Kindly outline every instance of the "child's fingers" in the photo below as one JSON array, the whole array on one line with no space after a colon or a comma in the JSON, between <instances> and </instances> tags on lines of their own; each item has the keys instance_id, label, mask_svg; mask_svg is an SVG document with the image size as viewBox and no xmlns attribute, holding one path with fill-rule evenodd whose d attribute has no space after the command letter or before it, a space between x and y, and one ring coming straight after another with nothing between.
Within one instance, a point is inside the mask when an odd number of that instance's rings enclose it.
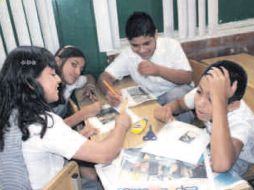
<instances>
[{"instance_id":1,"label":"child's fingers","mask_svg":"<svg viewBox=\"0 0 254 190\"><path fill-rule=\"evenodd\" d=\"M87 119L83 122L85 123L85 127L91 127L90 123Z\"/></svg>"},{"instance_id":2,"label":"child's fingers","mask_svg":"<svg viewBox=\"0 0 254 190\"><path fill-rule=\"evenodd\" d=\"M120 113L125 112L128 106L128 99L126 98L121 102L119 110Z\"/></svg>"}]
</instances>

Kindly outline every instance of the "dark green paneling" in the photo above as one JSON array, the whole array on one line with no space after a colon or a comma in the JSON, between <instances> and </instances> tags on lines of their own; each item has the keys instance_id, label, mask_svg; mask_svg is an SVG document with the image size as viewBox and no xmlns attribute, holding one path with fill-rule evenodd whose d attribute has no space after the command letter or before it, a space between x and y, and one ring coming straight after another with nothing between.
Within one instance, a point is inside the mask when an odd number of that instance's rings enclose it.
<instances>
[{"instance_id":1,"label":"dark green paneling","mask_svg":"<svg viewBox=\"0 0 254 190\"><path fill-rule=\"evenodd\" d=\"M87 60L87 64L84 73L92 73L97 77L99 73L103 71L106 65L106 54L99 53L96 32L95 23L92 4L92 0L54 0L54 10L56 14L57 30L58 30L60 45L63 46L69 44L74 45L78 47L85 53Z\"/></svg>"},{"instance_id":2,"label":"dark green paneling","mask_svg":"<svg viewBox=\"0 0 254 190\"><path fill-rule=\"evenodd\" d=\"M87 57L87 67L84 73L92 73L97 77L104 69L106 65L106 55L99 52L93 10L92 0L53 0L57 26L60 43L61 46L68 44L72 44L81 48ZM154 20L159 32L163 32L163 23L162 0L117 0L117 8L119 19L119 24L120 36L124 37L126 20L133 11L144 11L150 14ZM219 22L224 23L233 21L242 20L249 18L254 18L254 0L219 0ZM174 17L177 17L177 0L173 0L174 4ZM175 20L175 28L178 28L177 20Z\"/></svg>"},{"instance_id":3,"label":"dark green paneling","mask_svg":"<svg viewBox=\"0 0 254 190\"><path fill-rule=\"evenodd\" d=\"M125 24L129 16L135 11L142 11L146 12L151 15L159 32L162 32L163 30L163 23L162 4L162 0L117 0L117 8L119 20L119 22L120 38L125 37Z\"/></svg>"},{"instance_id":4,"label":"dark green paneling","mask_svg":"<svg viewBox=\"0 0 254 190\"><path fill-rule=\"evenodd\" d=\"M253 18L254 16L254 1L252 0L219 0L219 21L220 23L224 23L234 21L243 20L249 18Z\"/></svg>"}]
</instances>

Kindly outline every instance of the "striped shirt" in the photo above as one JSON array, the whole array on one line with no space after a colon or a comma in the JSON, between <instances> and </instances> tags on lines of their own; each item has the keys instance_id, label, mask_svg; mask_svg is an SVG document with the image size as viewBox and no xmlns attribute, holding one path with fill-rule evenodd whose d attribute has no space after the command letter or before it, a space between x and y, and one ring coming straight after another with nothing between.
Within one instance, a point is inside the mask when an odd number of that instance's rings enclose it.
<instances>
[{"instance_id":1,"label":"striped shirt","mask_svg":"<svg viewBox=\"0 0 254 190\"><path fill-rule=\"evenodd\" d=\"M28 190L32 189L30 185L29 176L28 178L28 173L24 160L22 150L22 134L17 124L17 117L16 119L17 112L13 111L10 117L9 121L11 126L9 129L9 131L4 134L4 144L5 142L4 150L0 152L0 190Z\"/></svg>"}]
</instances>

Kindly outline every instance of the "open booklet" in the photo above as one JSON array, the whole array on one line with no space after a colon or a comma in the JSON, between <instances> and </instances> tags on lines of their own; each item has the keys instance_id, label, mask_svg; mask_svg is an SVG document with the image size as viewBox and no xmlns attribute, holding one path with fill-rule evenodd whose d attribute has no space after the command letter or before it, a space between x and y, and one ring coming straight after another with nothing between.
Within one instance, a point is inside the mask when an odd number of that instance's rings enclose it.
<instances>
[{"instance_id":1,"label":"open booklet","mask_svg":"<svg viewBox=\"0 0 254 190\"><path fill-rule=\"evenodd\" d=\"M156 97L150 93L144 88L141 86L132 86L130 87L129 87L121 89L121 94L122 92L123 97L128 99L128 107L132 107L143 103L147 101L154 100L156 99Z\"/></svg>"},{"instance_id":2,"label":"open booklet","mask_svg":"<svg viewBox=\"0 0 254 190\"><path fill-rule=\"evenodd\" d=\"M220 173L215 173L211 171L210 160L206 150L201 156L197 164L194 165L181 161L142 152L138 147L137 149L123 149L119 157L110 164L97 164L95 167L105 189L105 190L120 189L136 190L139 189L152 189L175 190L228 190L251 189L247 182L235 173L231 171Z\"/></svg>"},{"instance_id":3,"label":"open booklet","mask_svg":"<svg viewBox=\"0 0 254 190\"><path fill-rule=\"evenodd\" d=\"M161 129L157 135L158 139L157 141L150 141L144 144L142 151L153 154L179 160L193 164L196 164L208 145L210 140L210 138L208 134L205 130L189 124L175 120L175 121L171 122L167 124Z\"/></svg>"},{"instance_id":4,"label":"open booklet","mask_svg":"<svg viewBox=\"0 0 254 190\"><path fill-rule=\"evenodd\" d=\"M150 189L154 188L159 189L184 189L197 190L195 189L204 190L209 189L208 180L205 166L203 156L197 165L194 165L180 161L141 152L140 149L124 149L120 155L112 164L106 165L96 165L96 170L102 182L105 189L139 189L141 188Z\"/></svg>"},{"instance_id":5,"label":"open booklet","mask_svg":"<svg viewBox=\"0 0 254 190\"><path fill-rule=\"evenodd\" d=\"M115 119L116 117L119 113L117 109L113 107L108 104L104 104L100 112L95 116L88 119L89 123L94 127L99 129L102 134L111 130L115 127ZM141 119L141 118L131 111L132 110L127 109L126 111L130 116L132 120L132 123L134 123Z\"/></svg>"}]
</instances>

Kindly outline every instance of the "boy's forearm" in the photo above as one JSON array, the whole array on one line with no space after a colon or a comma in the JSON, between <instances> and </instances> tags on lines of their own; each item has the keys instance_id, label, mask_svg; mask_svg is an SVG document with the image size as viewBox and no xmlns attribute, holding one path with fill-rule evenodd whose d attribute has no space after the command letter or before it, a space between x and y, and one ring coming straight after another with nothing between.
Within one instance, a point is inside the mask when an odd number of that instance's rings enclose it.
<instances>
[{"instance_id":1,"label":"boy's forearm","mask_svg":"<svg viewBox=\"0 0 254 190\"><path fill-rule=\"evenodd\" d=\"M158 65L159 76L161 76L163 78L176 84L186 84L191 83L192 79L192 72L190 71L181 70L177 69L173 69Z\"/></svg>"},{"instance_id":2,"label":"boy's forearm","mask_svg":"<svg viewBox=\"0 0 254 190\"><path fill-rule=\"evenodd\" d=\"M175 100L165 105L168 106L169 106L173 114L178 114L189 110L189 109L185 104L183 98L182 98Z\"/></svg>"},{"instance_id":3,"label":"boy's forearm","mask_svg":"<svg viewBox=\"0 0 254 190\"><path fill-rule=\"evenodd\" d=\"M236 157L233 144L228 125L227 114L227 107L223 101L217 100L213 100L213 113L212 122L211 144L211 152L213 167L214 170L218 172L222 172L226 171L231 168L231 167L235 161Z\"/></svg>"}]
</instances>

